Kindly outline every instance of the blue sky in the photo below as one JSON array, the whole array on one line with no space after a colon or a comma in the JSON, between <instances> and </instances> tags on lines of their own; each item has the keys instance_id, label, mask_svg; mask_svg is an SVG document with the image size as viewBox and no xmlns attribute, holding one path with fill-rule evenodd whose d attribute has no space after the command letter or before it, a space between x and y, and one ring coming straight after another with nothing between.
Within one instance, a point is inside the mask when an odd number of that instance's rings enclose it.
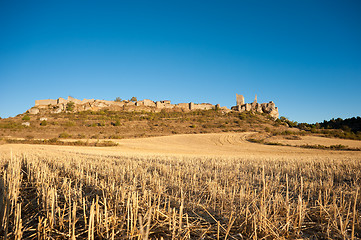
<instances>
[{"instance_id":1,"label":"blue sky","mask_svg":"<svg viewBox=\"0 0 361 240\"><path fill-rule=\"evenodd\" d=\"M256 93L260 102L274 101L279 108L280 115L299 122L317 122L336 117L346 118L361 115L361 1L263 1L259 0L229 1L82 1L16 1L0 0L0 117L4 118L22 113L34 105L34 100L72 96L80 99L89 98L112 100L117 97L159 100L168 99L174 103L185 102L207 102L229 107L235 105L235 93L243 94L248 102L252 102Z\"/></svg>"}]
</instances>

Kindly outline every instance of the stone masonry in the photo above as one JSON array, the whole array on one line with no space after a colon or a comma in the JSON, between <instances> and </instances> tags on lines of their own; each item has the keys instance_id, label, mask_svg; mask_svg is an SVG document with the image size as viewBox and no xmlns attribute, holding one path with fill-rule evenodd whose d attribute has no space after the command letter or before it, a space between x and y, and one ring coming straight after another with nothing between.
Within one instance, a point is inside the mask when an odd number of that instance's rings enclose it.
<instances>
[{"instance_id":1,"label":"stone masonry","mask_svg":"<svg viewBox=\"0 0 361 240\"><path fill-rule=\"evenodd\" d=\"M269 114L273 119L277 119L279 116L278 108L275 105L273 101L271 101L267 103L258 103L257 100L257 95L255 95L255 100L251 103L244 103L244 99L242 95L240 95L236 94L236 106L231 107L232 110L242 112L249 111L263 113Z\"/></svg>"},{"instance_id":2,"label":"stone masonry","mask_svg":"<svg viewBox=\"0 0 361 240\"><path fill-rule=\"evenodd\" d=\"M238 106L239 105L243 105L245 103L243 95L240 95L236 94L236 105Z\"/></svg>"},{"instance_id":3,"label":"stone masonry","mask_svg":"<svg viewBox=\"0 0 361 240\"><path fill-rule=\"evenodd\" d=\"M88 110L95 111L103 109L126 111L135 111L138 109L148 111L160 111L163 109L172 109L176 111L184 111L205 110L216 109L226 113L232 110L240 112L249 111L269 114L272 118L277 119L279 115L278 109L272 101L265 103L258 103L256 94L255 99L252 103L245 103L244 96L236 94L236 106L231 107L231 110L226 107L222 107L218 104L215 105L207 103L198 104L193 102L187 103L171 104L171 101L167 100L153 102L152 100L146 99L139 101L134 101L124 100L120 102L102 100L86 99L80 100L69 96L67 99L61 98L56 99L36 100L35 102L35 106L28 110L30 114L38 114L46 110L50 110L51 113L58 113L71 111L72 112L86 111Z\"/></svg>"}]
</instances>

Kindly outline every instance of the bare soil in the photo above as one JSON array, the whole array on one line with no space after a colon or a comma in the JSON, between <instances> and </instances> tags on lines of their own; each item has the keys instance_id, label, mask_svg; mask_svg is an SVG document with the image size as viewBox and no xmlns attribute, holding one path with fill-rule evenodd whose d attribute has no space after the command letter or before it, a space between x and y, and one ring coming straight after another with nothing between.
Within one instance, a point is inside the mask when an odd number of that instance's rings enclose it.
<instances>
[{"instance_id":1,"label":"bare soil","mask_svg":"<svg viewBox=\"0 0 361 240\"><path fill-rule=\"evenodd\" d=\"M305 145L320 145L324 146L341 145L351 148L361 148L361 141L356 140L352 140L335 138L330 138L319 136L295 136L297 137L291 136L273 136L267 139L264 141L269 142L273 142L280 143L286 145L296 146Z\"/></svg>"},{"instance_id":2,"label":"bare soil","mask_svg":"<svg viewBox=\"0 0 361 240\"><path fill-rule=\"evenodd\" d=\"M266 145L247 141L247 138L253 137L259 134L252 132L244 132L240 133L220 133L198 134L182 134L169 136L129 139L113 139L112 142L118 143L118 146L112 147L96 147L53 146L39 145L43 148L55 149L59 150L64 149L64 151L77 151L94 153L121 154L141 154L150 155L154 154L206 156L241 157L257 156L266 157L283 157L287 158L321 156L330 156L334 157L339 156L343 157L348 156L357 158L361 158L361 152L335 151L330 150L297 148L289 146ZM294 145L307 144L311 145L316 144L330 145L345 144L351 147L359 147L360 141L308 136L301 136L303 140L286 140L279 136L269 138L273 141L280 139L279 141L286 144L296 142ZM94 142L99 140L93 139L80 139L84 141ZM25 145L30 148L37 148L37 146L31 145ZM67 139L65 141L78 141L79 139Z\"/></svg>"}]
</instances>

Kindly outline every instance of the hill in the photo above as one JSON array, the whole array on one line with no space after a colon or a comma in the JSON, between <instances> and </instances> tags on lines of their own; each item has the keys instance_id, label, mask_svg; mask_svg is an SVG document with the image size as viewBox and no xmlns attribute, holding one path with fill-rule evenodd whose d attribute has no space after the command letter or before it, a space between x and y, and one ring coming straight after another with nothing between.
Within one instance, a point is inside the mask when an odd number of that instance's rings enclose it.
<instances>
[{"instance_id":1,"label":"hill","mask_svg":"<svg viewBox=\"0 0 361 240\"><path fill-rule=\"evenodd\" d=\"M326 120L321 123L319 123L320 126L327 129L341 129L345 131L351 131L355 133L360 132L361 132L361 119L359 116L357 117L343 119L339 118L335 119L330 119L332 120L326 121Z\"/></svg>"},{"instance_id":2,"label":"hill","mask_svg":"<svg viewBox=\"0 0 361 240\"><path fill-rule=\"evenodd\" d=\"M245 103L243 96L236 94L236 106L229 108L207 103L185 103L173 104L168 100L154 102L146 99L139 101L134 97L130 100L122 100L118 98L114 101L87 99L81 101L72 97L42 100L35 100L35 106L24 113L12 118L0 119L0 139L13 142L21 140L22 142L59 144L70 143L64 139L77 139L83 141L76 144L83 145L84 140L88 142L91 139L112 141L116 139L139 138L180 134L193 134L231 132L258 132L250 140L255 142L267 144L284 144L294 146L297 141L289 142L291 140L301 140L301 136L309 135L359 140L361 139L360 124L360 118L330 120L315 124L299 123L288 120L284 117L278 118L278 109L272 101L268 103L257 103L257 95L252 103ZM333 145L320 145L323 141L315 140L315 138L308 138L312 147L321 148L330 148L344 149L351 144L345 146L340 143ZM114 145L115 143L110 142L105 145ZM299 141L303 147L305 141Z\"/></svg>"},{"instance_id":3,"label":"hill","mask_svg":"<svg viewBox=\"0 0 361 240\"><path fill-rule=\"evenodd\" d=\"M179 134L213 133L226 132L263 131L267 128L275 128L283 131L289 128L278 121L275 122L269 115L260 113L231 111L227 113L220 110L200 110L184 112L164 109L159 112L135 111L112 111L108 110L92 111L86 111L71 113L43 113L35 115L31 115L24 113L12 118L4 119L0 119L0 137L7 138L47 139L56 138L100 139L115 139L160 136ZM29 122L29 126L23 124Z\"/></svg>"}]
</instances>

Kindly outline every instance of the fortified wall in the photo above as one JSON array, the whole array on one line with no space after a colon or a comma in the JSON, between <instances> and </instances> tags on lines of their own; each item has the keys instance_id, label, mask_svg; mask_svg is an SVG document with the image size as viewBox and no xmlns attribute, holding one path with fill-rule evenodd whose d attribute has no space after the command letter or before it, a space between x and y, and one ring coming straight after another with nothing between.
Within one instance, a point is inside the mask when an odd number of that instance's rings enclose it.
<instances>
[{"instance_id":1,"label":"fortified wall","mask_svg":"<svg viewBox=\"0 0 361 240\"><path fill-rule=\"evenodd\" d=\"M256 112L269 114L272 118L277 119L279 116L278 108L276 107L274 102L272 101L271 101L267 103L258 103L257 100L257 95L255 95L255 100L251 103L245 103L245 101L243 95L240 95L236 94L236 106L231 107L231 110L242 112L247 111L251 111Z\"/></svg>"},{"instance_id":2,"label":"fortified wall","mask_svg":"<svg viewBox=\"0 0 361 240\"><path fill-rule=\"evenodd\" d=\"M187 103L171 104L171 101L167 100L159 101L154 101L147 99L139 101L132 101L126 100L120 101L113 101L89 99L80 100L69 96L67 99L62 98L54 99L36 100L34 107L27 111L31 114L37 114L44 111L50 111L51 113L72 112L86 111L89 110L96 111L102 109L130 111L142 110L149 111L160 111L163 109L172 109L176 111L184 111L219 109L224 112L237 111L241 112L248 111L266 113L275 119L278 118L278 109L272 101L268 103L257 103L257 95L253 103L245 103L243 95L236 94L236 106L231 107L231 110L226 107L222 107L218 104L214 105L207 103L198 104L193 102Z\"/></svg>"}]
</instances>

